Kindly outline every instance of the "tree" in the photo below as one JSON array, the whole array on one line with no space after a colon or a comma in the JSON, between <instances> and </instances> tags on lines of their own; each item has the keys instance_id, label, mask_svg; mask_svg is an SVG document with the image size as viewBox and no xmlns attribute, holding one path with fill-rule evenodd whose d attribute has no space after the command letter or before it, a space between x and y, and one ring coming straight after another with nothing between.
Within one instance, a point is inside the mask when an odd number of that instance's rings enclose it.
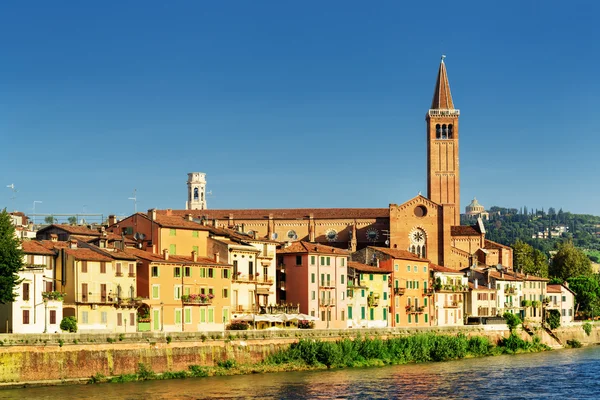
<instances>
[{"instance_id":1,"label":"tree","mask_svg":"<svg viewBox=\"0 0 600 400\"><path fill-rule=\"evenodd\" d=\"M23 252L20 246L20 242L15 233L15 229L13 225L9 214L4 209L0 214L0 304L13 302L15 298L14 288L20 283L20 279L18 275L19 270L23 268Z\"/></svg>"},{"instance_id":2,"label":"tree","mask_svg":"<svg viewBox=\"0 0 600 400\"><path fill-rule=\"evenodd\" d=\"M589 276L592 274L591 261L581 250L575 247L571 241L560 244L557 254L553 258L549 270L550 276L557 277L566 280L569 278L583 275L584 276Z\"/></svg>"},{"instance_id":3,"label":"tree","mask_svg":"<svg viewBox=\"0 0 600 400\"><path fill-rule=\"evenodd\" d=\"M53 224L57 221L56 220L53 215L52 215L45 217L45 219L44 220L46 224Z\"/></svg>"},{"instance_id":4,"label":"tree","mask_svg":"<svg viewBox=\"0 0 600 400\"><path fill-rule=\"evenodd\" d=\"M597 279L598 278L587 276L578 276L576 277L572 277L567 280L569 287L576 295L575 299L578 311L589 312L597 303L600 299L600 284Z\"/></svg>"},{"instance_id":5,"label":"tree","mask_svg":"<svg viewBox=\"0 0 600 400\"><path fill-rule=\"evenodd\" d=\"M547 258L543 252L522 241L518 238L513 245L513 264L515 268L521 269L523 273L544 277L548 277L548 262Z\"/></svg>"},{"instance_id":6,"label":"tree","mask_svg":"<svg viewBox=\"0 0 600 400\"><path fill-rule=\"evenodd\" d=\"M515 314L513 314L509 312L505 312L502 317L505 319L506 323L508 326L511 333L515 332L514 331L522 322L519 316Z\"/></svg>"},{"instance_id":7,"label":"tree","mask_svg":"<svg viewBox=\"0 0 600 400\"><path fill-rule=\"evenodd\" d=\"M77 223L77 217L73 216L72 216L68 218L68 223L72 225L76 225Z\"/></svg>"},{"instance_id":8,"label":"tree","mask_svg":"<svg viewBox=\"0 0 600 400\"><path fill-rule=\"evenodd\" d=\"M549 269L548 259L542 251L538 249L533 249L533 262L534 266L533 270L533 274L542 277L548 277L548 267Z\"/></svg>"}]
</instances>

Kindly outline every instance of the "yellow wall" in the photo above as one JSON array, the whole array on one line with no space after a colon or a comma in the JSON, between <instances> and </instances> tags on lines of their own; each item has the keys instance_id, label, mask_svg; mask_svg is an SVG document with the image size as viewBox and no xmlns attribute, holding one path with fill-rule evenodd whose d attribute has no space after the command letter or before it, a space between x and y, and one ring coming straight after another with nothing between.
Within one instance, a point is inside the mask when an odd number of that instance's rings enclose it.
<instances>
[{"instance_id":1,"label":"yellow wall","mask_svg":"<svg viewBox=\"0 0 600 400\"><path fill-rule=\"evenodd\" d=\"M160 238L160 249L156 249L158 253L162 253L165 249L169 250L169 254L172 254L190 257L193 250L197 249L199 256L212 258L213 254L207 254L207 244L208 232L204 230L193 230L177 228L161 228L159 232ZM176 251L172 253L172 245L174 245Z\"/></svg>"}]
</instances>

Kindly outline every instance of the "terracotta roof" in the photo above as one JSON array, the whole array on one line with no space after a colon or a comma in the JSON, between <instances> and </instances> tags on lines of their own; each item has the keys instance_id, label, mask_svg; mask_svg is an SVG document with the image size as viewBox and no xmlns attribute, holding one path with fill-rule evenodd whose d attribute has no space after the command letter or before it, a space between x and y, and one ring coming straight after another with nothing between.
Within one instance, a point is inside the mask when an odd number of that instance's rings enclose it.
<instances>
[{"instance_id":1,"label":"terracotta roof","mask_svg":"<svg viewBox=\"0 0 600 400\"><path fill-rule=\"evenodd\" d=\"M333 254L347 255L350 253L346 250L334 247L322 245L317 243L313 243L301 241L291 242L290 246L277 250L277 254L305 253Z\"/></svg>"},{"instance_id":2,"label":"terracotta roof","mask_svg":"<svg viewBox=\"0 0 600 400\"><path fill-rule=\"evenodd\" d=\"M157 210L157 215L166 215L171 212L171 215L184 216L191 213L195 219L204 216L209 219L228 220L231 214L234 220L239 219L268 219L270 214L275 219L308 219L311 214L317 219L336 219L359 218L389 218L389 208L301 208L297 209L227 209L217 210L213 209L207 210Z\"/></svg>"},{"instance_id":3,"label":"terracotta roof","mask_svg":"<svg viewBox=\"0 0 600 400\"><path fill-rule=\"evenodd\" d=\"M512 249L508 246L506 246L496 242L491 241L486 239L484 243L485 249Z\"/></svg>"},{"instance_id":4,"label":"terracotta roof","mask_svg":"<svg viewBox=\"0 0 600 400\"><path fill-rule=\"evenodd\" d=\"M496 288L488 288L488 287L484 285L478 284L478 288L476 289L473 282L468 282L469 289L474 290L483 290L492 291L496 291Z\"/></svg>"},{"instance_id":5,"label":"terracotta roof","mask_svg":"<svg viewBox=\"0 0 600 400\"><path fill-rule=\"evenodd\" d=\"M381 247L369 246L369 248L376 250L380 252L388 255L396 259L410 260L421 261L429 262L429 259L421 258L414 254L408 251L399 249L393 249L385 247Z\"/></svg>"},{"instance_id":6,"label":"terracotta roof","mask_svg":"<svg viewBox=\"0 0 600 400\"><path fill-rule=\"evenodd\" d=\"M111 262L112 258L101 254L94 251L90 249L82 248L71 249L70 247L65 249L66 254L71 256L78 260L89 261Z\"/></svg>"},{"instance_id":7,"label":"terracotta roof","mask_svg":"<svg viewBox=\"0 0 600 400\"><path fill-rule=\"evenodd\" d=\"M33 240L30 240L22 242L22 246L23 252L27 254L50 255L54 255L55 252L43 245L40 241Z\"/></svg>"},{"instance_id":8,"label":"terracotta roof","mask_svg":"<svg viewBox=\"0 0 600 400\"><path fill-rule=\"evenodd\" d=\"M391 267L389 268L383 268L372 266L371 266L361 263L353 261L349 261L348 263L348 267L353 268L358 271L362 272L377 273L386 274L391 272Z\"/></svg>"},{"instance_id":9,"label":"terracotta roof","mask_svg":"<svg viewBox=\"0 0 600 400\"><path fill-rule=\"evenodd\" d=\"M561 293L561 289L562 285L558 284L550 284L548 285L547 286L547 293Z\"/></svg>"},{"instance_id":10,"label":"terracotta roof","mask_svg":"<svg viewBox=\"0 0 600 400\"><path fill-rule=\"evenodd\" d=\"M454 236L477 236L481 235L481 233L477 225L473 225L469 226L451 226L451 235Z\"/></svg>"},{"instance_id":11,"label":"terracotta roof","mask_svg":"<svg viewBox=\"0 0 600 400\"><path fill-rule=\"evenodd\" d=\"M125 252L140 259L143 259L151 262L170 263L176 263L189 264L210 266L223 267L228 267L232 265L226 263L220 262L216 262L212 259L204 257L198 257L196 262L193 261L191 256L187 257L176 255L169 255L169 259L165 260L163 256L139 249L133 248L127 248Z\"/></svg>"},{"instance_id":12,"label":"terracotta roof","mask_svg":"<svg viewBox=\"0 0 600 400\"><path fill-rule=\"evenodd\" d=\"M429 267L431 271L432 270L436 272L448 273L452 273L461 274L462 276L462 272L459 270L457 270L446 267L431 263L429 263Z\"/></svg>"},{"instance_id":13,"label":"terracotta roof","mask_svg":"<svg viewBox=\"0 0 600 400\"><path fill-rule=\"evenodd\" d=\"M65 248L69 247L69 242L65 241L61 241L41 240L43 241L39 241L45 248L53 250L58 249Z\"/></svg>"},{"instance_id":14,"label":"terracotta roof","mask_svg":"<svg viewBox=\"0 0 600 400\"><path fill-rule=\"evenodd\" d=\"M97 229L91 229L86 226L77 225L61 224L52 224L41 229L37 232L43 232L52 228L57 228L62 230L71 234L90 236L100 236L101 232Z\"/></svg>"},{"instance_id":15,"label":"terracotta roof","mask_svg":"<svg viewBox=\"0 0 600 400\"><path fill-rule=\"evenodd\" d=\"M517 273L513 271L504 271L503 278L500 272L495 269L494 267L490 267L490 276L498 280L515 281L548 281L548 278L545 278L532 275L526 275L521 273Z\"/></svg>"},{"instance_id":16,"label":"terracotta roof","mask_svg":"<svg viewBox=\"0 0 600 400\"><path fill-rule=\"evenodd\" d=\"M445 64L442 58L439 68L436 84L432 101L431 109L454 109L454 107L447 75Z\"/></svg>"}]
</instances>

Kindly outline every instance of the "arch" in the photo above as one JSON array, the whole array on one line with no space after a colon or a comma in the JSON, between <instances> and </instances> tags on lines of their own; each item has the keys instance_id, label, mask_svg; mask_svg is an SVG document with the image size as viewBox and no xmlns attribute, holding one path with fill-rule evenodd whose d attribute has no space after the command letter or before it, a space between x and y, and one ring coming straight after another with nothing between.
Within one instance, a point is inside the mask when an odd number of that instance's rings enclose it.
<instances>
[{"instance_id":1,"label":"arch","mask_svg":"<svg viewBox=\"0 0 600 400\"><path fill-rule=\"evenodd\" d=\"M436 124L436 139L440 139L441 135L441 129L440 124Z\"/></svg>"},{"instance_id":2,"label":"arch","mask_svg":"<svg viewBox=\"0 0 600 400\"><path fill-rule=\"evenodd\" d=\"M442 134L441 138L443 139L447 139L447 128L446 124L443 124L442 127Z\"/></svg>"},{"instance_id":3,"label":"arch","mask_svg":"<svg viewBox=\"0 0 600 400\"><path fill-rule=\"evenodd\" d=\"M194 188L194 192L193 196L194 200L198 200L198 188L196 188L198 187Z\"/></svg>"},{"instance_id":4,"label":"arch","mask_svg":"<svg viewBox=\"0 0 600 400\"><path fill-rule=\"evenodd\" d=\"M448 139L453 139L453 126L454 125L450 124L448 126Z\"/></svg>"}]
</instances>

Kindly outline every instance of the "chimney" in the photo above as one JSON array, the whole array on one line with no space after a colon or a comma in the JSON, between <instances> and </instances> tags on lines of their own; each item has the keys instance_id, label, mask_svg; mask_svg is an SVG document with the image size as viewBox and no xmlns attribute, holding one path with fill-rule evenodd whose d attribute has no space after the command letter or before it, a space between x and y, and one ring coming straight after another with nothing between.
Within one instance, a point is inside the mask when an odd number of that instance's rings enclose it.
<instances>
[{"instance_id":1,"label":"chimney","mask_svg":"<svg viewBox=\"0 0 600 400\"><path fill-rule=\"evenodd\" d=\"M169 258L169 251L168 249L164 249L163 252L164 259L166 262Z\"/></svg>"},{"instance_id":2,"label":"chimney","mask_svg":"<svg viewBox=\"0 0 600 400\"><path fill-rule=\"evenodd\" d=\"M191 254L192 254L192 258L193 262L197 262L197 253L194 249Z\"/></svg>"},{"instance_id":3,"label":"chimney","mask_svg":"<svg viewBox=\"0 0 600 400\"><path fill-rule=\"evenodd\" d=\"M166 215L168 216L172 216L172 209L166 209Z\"/></svg>"},{"instance_id":4,"label":"chimney","mask_svg":"<svg viewBox=\"0 0 600 400\"><path fill-rule=\"evenodd\" d=\"M148 217L151 221L155 221L156 219L156 209L154 208L148 210Z\"/></svg>"},{"instance_id":5,"label":"chimney","mask_svg":"<svg viewBox=\"0 0 600 400\"><path fill-rule=\"evenodd\" d=\"M78 245L77 247L77 241L74 239L70 239L69 242L69 248L72 249L77 249Z\"/></svg>"},{"instance_id":6,"label":"chimney","mask_svg":"<svg viewBox=\"0 0 600 400\"><path fill-rule=\"evenodd\" d=\"M58 235L56 234L50 234L50 240L53 242L57 242L58 240Z\"/></svg>"},{"instance_id":7,"label":"chimney","mask_svg":"<svg viewBox=\"0 0 600 400\"><path fill-rule=\"evenodd\" d=\"M252 233L252 237L253 239L257 239L258 232L257 231L253 231Z\"/></svg>"},{"instance_id":8,"label":"chimney","mask_svg":"<svg viewBox=\"0 0 600 400\"><path fill-rule=\"evenodd\" d=\"M565 282L564 280L563 285L565 288L569 288L569 284L566 280Z\"/></svg>"},{"instance_id":9,"label":"chimney","mask_svg":"<svg viewBox=\"0 0 600 400\"><path fill-rule=\"evenodd\" d=\"M474 281L474 288L477 289L478 289L478 281L477 277Z\"/></svg>"},{"instance_id":10,"label":"chimney","mask_svg":"<svg viewBox=\"0 0 600 400\"><path fill-rule=\"evenodd\" d=\"M193 219L193 218L192 214L186 214L186 216L185 216L187 221L192 221Z\"/></svg>"},{"instance_id":11,"label":"chimney","mask_svg":"<svg viewBox=\"0 0 600 400\"><path fill-rule=\"evenodd\" d=\"M234 224L234 217L233 213L230 213L229 216L229 221L228 226L233 226Z\"/></svg>"},{"instance_id":12,"label":"chimney","mask_svg":"<svg viewBox=\"0 0 600 400\"><path fill-rule=\"evenodd\" d=\"M108 225L110 226L114 225L118 222L116 216L117 215L109 215L108 218Z\"/></svg>"},{"instance_id":13,"label":"chimney","mask_svg":"<svg viewBox=\"0 0 600 400\"><path fill-rule=\"evenodd\" d=\"M218 221L219 223L218 219L213 219L213 227L218 227Z\"/></svg>"},{"instance_id":14,"label":"chimney","mask_svg":"<svg viewBox=\"0 0 600 400\"><path fill-rule=\"evenodd\" d=\"M501 278L504 278L504 271L501 271Z\"/></svg>"},{"instance_id":15,"label":"chimney","mask_svg":"<svg viewBox=\"0 0 600 400\"><path fill-rule=\"evenodd\" d=\"M216 263L219 263L220 257L219 253L217 252L218 253L214 253L214 259Z\"/></svg>"}]
</instances>

